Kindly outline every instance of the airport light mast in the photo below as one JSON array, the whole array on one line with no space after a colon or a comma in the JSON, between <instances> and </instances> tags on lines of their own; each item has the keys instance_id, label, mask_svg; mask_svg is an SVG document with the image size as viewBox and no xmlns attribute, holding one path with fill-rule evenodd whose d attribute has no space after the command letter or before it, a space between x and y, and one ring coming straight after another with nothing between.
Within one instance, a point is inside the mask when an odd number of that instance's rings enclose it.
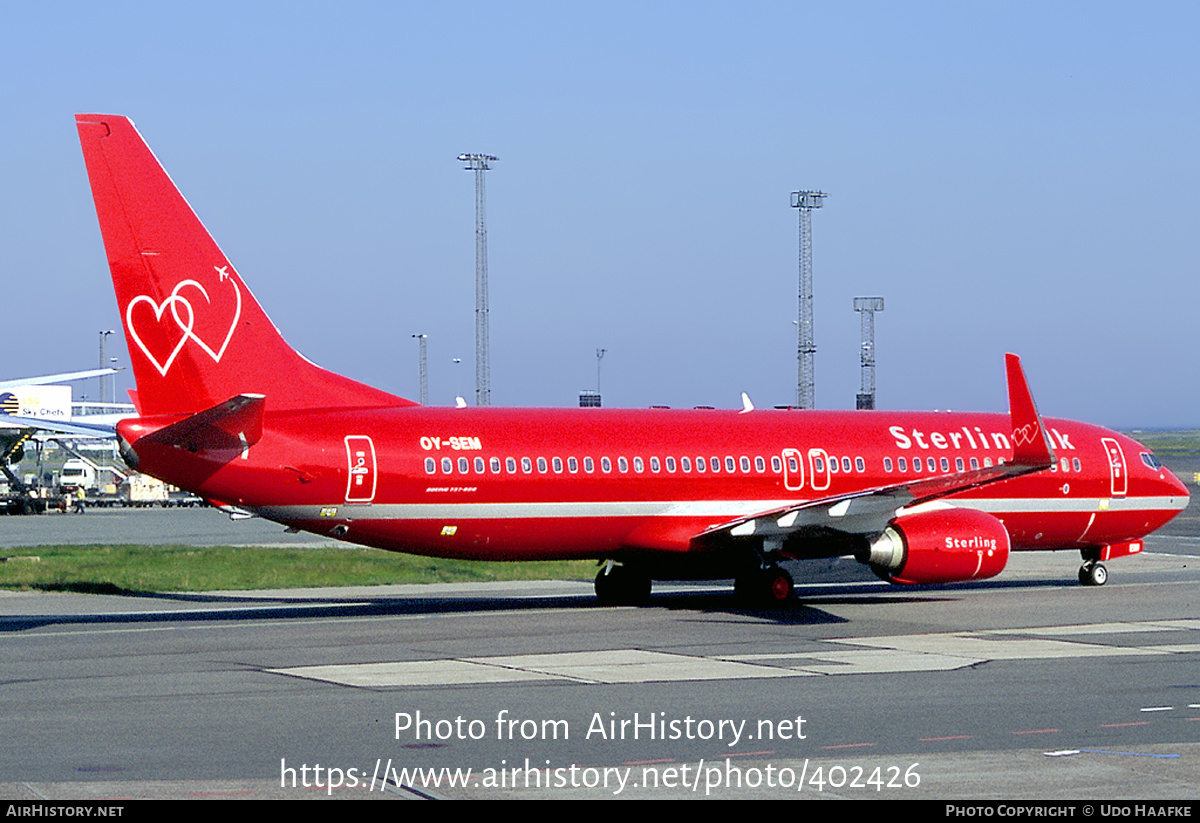
<instances>
[{"instance_id":1,"label":"airport light mast","mask_svg":"<svg viewBox=\"0 0 1200 823\"><path fill-rule=\"evenodd\" d=\"M856 408L862 410L873 410L876 406L874 314L885 309L883 297L854 298L854 310L860 312L861 322L861 387L856 399Z\"/></svg>"},{"instance_id":2,"label":"airport light mast","mask_svg":"<svg viewBox=\"0 0 1200 823\"><path fill-rule=\"evenodd\" d=\"M419 350L419 401L421 405L428 405L428 384L427 361L427 335L423 334L413 334L412 337L418 340Z\"/></svg>"},{"instance_id":3,"label":"airport light mast","mask_svg":"<svg viewBox=\"0 0 1200 823\"><path fill-rule=\"evenodd\" d=\"M797 351L798 355L798 372L796 406L802 409L815 409L814 373L815 345L813 329L811 211L821 207L827 194L819 191L797 191L791 193L791 206L799 209L799 314Z\"/></svg>"},{"instance_id":4,"label":"airport light mast","mask_svg":"<svg viewBox=\"0 0 1200 823\"><path fill-rule=\"evenodd\" d=\"M490 366L488 304L486 211L485 204L485 173L498 158L489 154L459 154L457 159L468 164L464 168L475 172L476 218L476 406L490 406Z\"/></svg>"},{"instance_id":5,"label":"airport light mast","mask_svg":"<svg viewBox=\"0 0 1200 823\"><path fill-rule=\"evenodd\" d=\"M106 346L107 336L115 334L115 330L101 330L99 333L99 356L98 369L104 369L109 368L108 359L106 353ZM107 385L107 375L101 374L99 377L99 402L104 403L108 402ZM114 384L114 399L115 402L115 382Z\"/></svg>"}]
</instances>

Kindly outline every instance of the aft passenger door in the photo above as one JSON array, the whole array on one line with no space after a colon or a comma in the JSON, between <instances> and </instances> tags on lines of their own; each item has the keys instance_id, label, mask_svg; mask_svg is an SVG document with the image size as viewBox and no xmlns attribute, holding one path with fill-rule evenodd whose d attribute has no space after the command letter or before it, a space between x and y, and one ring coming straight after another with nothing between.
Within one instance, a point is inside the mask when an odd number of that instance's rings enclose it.
<instances>
[{"instance_id":1,"label":"aft passenger door","mask_svg":"<svg viewBox=\"0 0 1200 823\"><path fill-rule=\"evenodd\" d=\"M346 436L344 439L348 464L348 478L345 503L371 503L375 497L377 476L376 455L372 440L369 436Z\"/></svg>"}]
</instances>

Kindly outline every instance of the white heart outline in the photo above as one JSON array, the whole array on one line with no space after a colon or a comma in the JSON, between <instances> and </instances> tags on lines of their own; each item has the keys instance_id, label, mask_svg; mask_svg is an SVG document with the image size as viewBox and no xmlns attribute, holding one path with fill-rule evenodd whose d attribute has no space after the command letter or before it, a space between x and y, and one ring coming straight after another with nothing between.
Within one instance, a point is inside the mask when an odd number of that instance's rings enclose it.
<instances>
[{"instance_id":1,"label":"white heart outline","mask_svg":"<svg viewBox=\"0 0 1200 823\"><path fill-rule=\"evenodd\" d=\"M240 290L235 279L229 278L235 292L236 302L235 312L232 320L219 351L215 351L194 332L194 314L191 322L185 330L185 337L190 337L217 363L219 363L231 340L240 318L241 306L241 299ZM194 280L188 279L179 282L174 288L171 294L172 298L179 298L192 310L190 303L178 294L183 287L190 285L196 287L204 296L211 307L211 301L206 290L200 283ZM223 268L214 266L222 280L230 276ZM185 327L178 317L175 308L172 304L172 313L181 329Z\"/></svg>"},{"instance_id":2,"label":"white heart outline","mask_svg":"<svg viewBox=\"0 0 1200 823\"><path fill-rule=\"evenodd\" d=\"M1017 429L1013 430L1012 436L1014 444L1018 445L1022 445L1026 443L1033 443L1037 434L1039 433L1039 426L1035 423L1030 423Z\"/></svg>"},{"instance_id":3,"label":"white heart outline","mask_svg":"<svg viewBox=\"0 0 1200 823\"><path fill-rule=\"evenodd\" d=\"M194 311L186 298L173 292L161 305L147 295L138 295L128 303L125 314L125 321L131 338L164 378L189 337L193 337ZM163 314L168 306L172 306L172 316L183 333L164 363L160 363L150 351L138 334L132 318L133 307L140 302L148 303L152 307L157 321L161 321ZM174 306L176 302L184 304L188 310L188 322L186 327L179 318Z\"/></svg>"}]
</instances>

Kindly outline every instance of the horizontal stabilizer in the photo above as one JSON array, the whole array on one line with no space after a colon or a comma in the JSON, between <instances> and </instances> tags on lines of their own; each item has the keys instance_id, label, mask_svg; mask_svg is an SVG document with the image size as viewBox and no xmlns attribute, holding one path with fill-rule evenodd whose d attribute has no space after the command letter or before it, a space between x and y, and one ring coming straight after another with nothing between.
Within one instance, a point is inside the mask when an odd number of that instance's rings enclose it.
<instances>
[{"instance_id":1,"label":"horizontal stabilizer","mask_svg":"<svg viewBox=\"0 0 1200 823\"><path fill-rule=\"evenodd\" d=\"M258 442L262 437L265 396L257 394L243 394L163 428L143 438L147 442L183 448L192 452L205 451L242 450Z\"/></svg>"}]
</instances>

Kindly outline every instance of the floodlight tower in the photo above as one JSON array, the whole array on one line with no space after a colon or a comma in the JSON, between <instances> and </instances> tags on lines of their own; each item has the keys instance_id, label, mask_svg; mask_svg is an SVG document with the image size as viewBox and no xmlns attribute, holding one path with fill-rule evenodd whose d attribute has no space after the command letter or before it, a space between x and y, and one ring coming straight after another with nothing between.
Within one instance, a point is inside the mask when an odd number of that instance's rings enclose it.
<instances>
[{"instance_id":1,"label":"floodlight tower","mask_svg":"<svg viewBox=\"0 0 1200 823\"><path fill-rule=\"evenodd\" d=\"M798 353L797 407L803 409L815 409L814 390L814 363L815 347L813 326L811 211L821 207L827 194L819 191L797 191L791 193L791 206L799 209L799 294Z\"/></svg>"},{"instance_id":2,"label":"floodlight tower","mask_svg":"<svg viewBox=\"0 0 1200 823\"><path fill-rule=\"evenodd\" d=\"M857 396L856 409L874 410L876 390L875 378L874 313L885 310L883 297L854 298L854 310L860 312L861 322L861 390Z\"/></svg>"},{"instance_id":3,"label":"floodlight tower","mask_svg":"<svg viewBox=\"0 0 1200 823\"><path fill-rule=\"evenodd\" d=\"M106 340L109 335L115 334L115 330L101 330L99 333L99 349L98 368L101 369L109 368L109 363L106 354ZM103 374L99 376L99 402L104 403L108 402L107 387L107 376ZM114 384L114 402L115 400L115 382Z\"/></svg>"},{"instance_id":4,"label":"floodlight tower","mask_svg":"<svg viewBox=\"0 0 1200 823\"><path fill-rule=\"evenodd\" d=\"M476 218L476 406L490 406L490 369L488 303L486 213L485 202L485 173L498 158L489 154L459 154L457 159L468 164L464 168L475 172Z\"/></svg>"},{"instance_id":5,"label":"floodlight tower","mask_svg":"<svg viewBox=\"0 0 1200 823\"><path fill-rule=\"evenodd\" d=\"M413 334L412 337L418 340L419 348L419 401L421 405L428 405L427 344L427 335L423 334Z\"/></svg>"}]
</instances>

